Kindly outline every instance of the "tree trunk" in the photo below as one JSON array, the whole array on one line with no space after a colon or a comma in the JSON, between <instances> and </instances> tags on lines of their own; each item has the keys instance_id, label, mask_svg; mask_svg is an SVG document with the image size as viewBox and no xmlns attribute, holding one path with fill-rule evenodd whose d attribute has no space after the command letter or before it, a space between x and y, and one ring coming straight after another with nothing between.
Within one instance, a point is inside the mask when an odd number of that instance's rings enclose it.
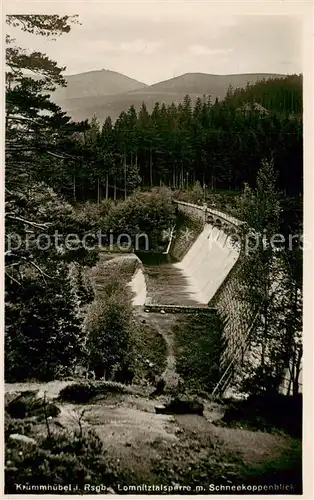
<instances>
[{"instance_id":1,"label":"tree trunk","mask_svg":"<svg viewBox=\"0 0 314 500\"><path fill-rule=\"evenodd\" d=\"M73 181L73 197L75 203L76 201L76 178L74 174Z\"/></svg>"},{"instance_id":2,"label":"tree trunk","mask_svg":"<svg viewBox=\"0 0 314 500\"><path fill-rule=\"evenodd\" d=\"M291 387L292 380L291 375L289 378L287 390L286 395L288 396L290 395Z\"/></svg>"},{"instance_id":3,"label":"tree trunk","mask_svg":"<svg viewBox=\"0 0 314 500\"><path fill-rule=\"evenodd\" d=\"M97 202L99 206L100 203L100 180L98 175L97 180Z\"/></svg>"},{"instance_id":4,"label":"tree trunk","mask_svg":"<svg viewBox=\"0 0 314 500\"><path fill-rule=\"evenodd\" d=\"M126 169L127 171L126 166L126 150L124 150L124 199L128 198L127 197L127 191L126 184L127 176Z\"/></svg>"},{"instance_id":5,"label":"tree trunk","mask_svg":"<svg viewBox=\"0 0 314 500\"><path fill-rule=\"evenodd\" d=\"M153 184L153 175L152 158L152 147L150 147L149 165L150 175L150 185L152 188Z\"/></svg>"},{"instance_id":6,"label":"tree trunk","mask_svg":"<svg viewBox=\"0 0 314 500\"><path fill-rule=\"evenodd\" d=\"M106 200L108 199L109 189L109 174L107 171L106 176Z\"/></svg>"},{"instance_id":7,"label":"tree trunk","mask_svg":"<svg viewBox=\"0 0 314 500\"><path fill-rule=\"evenodd\" d=\"M231 167L229 167L228 183L228 190L231 191L231 186L232 188L231 184L232 176Z\"/></svg>"},{"instance_id":8,"label":"tree trunk","mask_svg":"<svg viewBox=\"0 0 314 500\"><path fill-rule=\"evenodd\" d=\"M297 358L297 360L295 366L295 376L293 382L293 395L297 395L299 392L299 380L301 369L302 351L301 349L298 353Z\"/></svg>"},{"instance_id":9,"label":"tree trunk","mask_svg":"<svg viewBox=\"0 0 314 500\"><path fill-rule=\"evenodd\" d=\"M114 177L114 200L116 200L117 190L116 181L116 177Z\"/></svg>"}]
</instances>

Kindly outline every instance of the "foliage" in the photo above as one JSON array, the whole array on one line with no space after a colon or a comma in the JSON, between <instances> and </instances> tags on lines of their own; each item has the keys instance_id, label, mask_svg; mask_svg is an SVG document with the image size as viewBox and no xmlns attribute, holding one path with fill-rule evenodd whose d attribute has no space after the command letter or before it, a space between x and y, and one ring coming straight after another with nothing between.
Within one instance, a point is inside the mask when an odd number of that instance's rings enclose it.
<instances>
[{"instance_id":1,"label":"foliage","mask_svg":"<svg viewBox=\"0 0 314 500\"><path fill-rule=\"evenodd\" d=\"M260 80L254 84L247 84L246 88L241 88L232 89L231 94L227 100L235 106L240 107L248 103L257 103L266 108L266 112L272 111L285 115L288 113L301 115L303 110L302 95L302 90L303 80L302 75L288 75L284 78L273 78Z\"/></svg>"},{"instance_id":2,"label":"foliage","mask_svg":"<svg viewBox=\"0 0 314 500\"><path fill-rule=\"evenodd\" d=\"M87 340L86 342L87 362L90 370L93 370L97 379L101 378L110 379L115 377L128 366L130 358L130 331L132 327L132 311L128 299L125 295L123 285L116 281L106 289L106 299L96 299L89 308L86 321Z\"/></svg>"},{"instance_id":3,"label":"foliage","mask_svg":"<svg viewBox=\"0 0 314 500\"><path fill-rule=\"evenodd\" d=\"M78 303L78 306L84 317L85 306L93 301L95 295L92 283L90 278L85 268L83 268L80 264L76 263L72 263L69 267L69 277L71 282L72 290L74 293Z\"/></svg>"},{"instance_id":4,"label":"foliage","mask_svg":"<svg viewBox=\"0 0 314 500\"><path fill-rule=\"evenodd\" d=\"M36 392L32 391L24 391L19 395L10 401L6 406L6 411L11 417L21 419L25 418L26 416L29 417L35 416L43 418L45 416L57 416L60 412L59 408L52 403L47 403L44 399L37 396Z\"/></svg>"},{"instance_id":5,"label":"foliage","mask_svg":"<svg viewBox=\"0 0 314 500\"><path fill-rule=\"evenodd\" d=\"M296 391L301 359L300 352L302 346L300 339L301 318L300 311L300 298L295 280L291 280L291 269L288 273L287 261L291 258L289 248L276 246L274 237L279 234L280 206L277 192L275 186L276 178L273 163L264 161L258 174L256 191L246 186L238 205L238 212L241 219L247 222L248 226L245 244L245 254L240 266L238 296L257 317L255 324L249 339L249 353L246 358L245 367L246 374L243 384L243 389L251 393L267 390L278 390L287 369L293 365L294 379L293 386Z\"/></svg>"},{"instance_id":6,"label":"foliage","mask_svg":"<svg viewBox=\"0 0 314 500\"><path fill-rule=\"evenodd\" d=\"M76 403L85 403L97 396L100 395L104 397L108 394L117 394L132 393L132 391L126 386L118 382L108 381L85 381L83 382L79 382L67 385L60 391L59 396L59 400L64 401L68 401Z\"/></svg>"},{"instance_id":7,"label":"foliage","mask_svg":"<svg viewBox=\"0 0 314 500\"><path fill-rule=\"evenodd\" d=\"M199 181L197 181L194 185L192 189L192 194L191 192L192 198L192 203L200 203L204 196L204 191Z\"/></svg>"},{"instance_id":8,"label":"foliage","mask_svg":"<svg viewBox=\"0 0 314 500\"><path fill-rule=\"evenodd\" d=\"M150 114L144 103L138 113L132 105L129 110L122 113L114 124L109 116L102 127L95 116L87 128L86 124L76 124L71 136L61 142L67 145L67 160L55 166L55 172L51 168L45 176L63 195L72 200L101 202L102 198L125 198L133 193L137 187L167 186L173 189L190 189L198 181L207 194L221 190L242 191L245 181L255 188L259 165L263 158L273 158L278 174L278 186L285 194L298 195L303 191L302 179L303 171L302 110L302 76L290 75L284 78L261 81L242 89L230 89L225 100L212 104L209 97L198 98L193 106L190 97L186 96L181 104L166 106L157 102ZM64 124L65 117L60 115L57 122L68 131L70 124Z\"/></svg>"},{"instance_id":9,"label":"foliage","mask_svg":"<svg viewBox=\"0 0 314 500\"><path fill-rule=\"evenodd\" d=\"M49 98L47 91L64 82L61 76L62 68L41 53L27 53L15 45L15 41L7 36L6 124L6 244L5 260L6 288L6 306L5 367L6 375L11 381L34 377L46 380L57 375L61 369L70 370L78 357L82 346L78 310L80 305L69 282L68 263L74 261L90 265L95 262L95 255L86 252L80 243L77 248L67 248L64 239L70 233L82 236L86 228L75 220L73 208L49 186L57 179L56 186L63 181L62 167L68 164L68 157L64 157L64 151L76 147L72 137L75 131L84 129L87 125L70 123L70 119ZM7 16L7 24L34 34L55 36L69 31L72 18L68 16ZM37 75L36 80L24 75L29 69Z\"/></svg>"},{"instance_id":10,"label":"foliage","mask_svg":"<svg viewBox=\"0 0 314 500\"><path fill-rule=\"evenodd\" d=\"M78 222L89 228L91 232L95 232L99 230L102 224L102 221L105 220L108 215L112 209L112 204L111 200L103 200L98 204L93 202L87 201L83 203L77 204L75 207L75 217Z\"/></svg>"},{"instance_id":11,"label":"foliage","mask_svg":"<svg viewBox=\"0 0 314 500\"><path fill-rule=\"evenodd\" d=\"M245 426L251 429L260 430L267 432L276 431L283 431L297 438L302 438L302 395L288 396L271 392L267 392L260 395L253 394L245 400L239 401L233 401L227 408L222 420L229 425Z\"/></svg>"},{"instance_id":12,"label":"foliage","mask_svg":"<svg viewBox=\"0 0 314 500\"><path fill-rule=\"evenodd\" d=\"M5 375L7 380L14 381L36 378L43 380L49 380L56 377L60 368L71 371L81 353L82 345L81 331L76 312L77 304L67 274L66 268L60 266L58 270L54 269L54 278L50 287L34 276L25 277L20 285L15 284L15 290L12 286L8 292L6 312L5 361Z\"/></svg>"},{"instance_id":13,"label":"foliage","mask_svg":"<svg viewBox=\"0 0 314 500\"><path fill-rule=\"evenodd\" d=\"M147 384L148 383L155 384L156 378L162 374L166 366L167 346L164 339L155 328L146 323L137 323L131 333L131 343L133 347L133 356L134 382Z\"/></svg>"},{"instance_id":14,"label":"foliage","mask_svg":"<svg viewBox=\"0 0 314 500\"><path fill-rule=\"evenodd\" d=\"M136 245L136 236L138 239L138 244L146 246L146 238L139 235L145 234L148 238L149 250L153 250L162 245L162 232L172 226L174 222L174 206L172 202L171 193L167 188L155 188L150 192L137 192L125 201L116 205L110 213L105 223L107 230L112 230L115 235L128 234L131 238L133 245Z\"/></svg>"}]
</instances>

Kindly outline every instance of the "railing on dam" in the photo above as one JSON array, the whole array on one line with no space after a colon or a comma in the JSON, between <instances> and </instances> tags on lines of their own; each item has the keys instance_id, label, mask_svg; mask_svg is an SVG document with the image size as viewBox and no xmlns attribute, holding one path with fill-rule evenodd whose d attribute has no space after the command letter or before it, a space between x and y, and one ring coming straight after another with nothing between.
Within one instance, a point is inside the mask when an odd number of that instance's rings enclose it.
<instances>
[{"instance_id":1,"label":"railing on dam","mask_svg":"<svg viewBox=\"0 0 314 500\"><path fill-rule=\"evenodd\" d=\"M212 216L222 220L229 223L238 228L242 227L246 225L246 223L230 215L211 207L209 207L205 204L201 205L198 205L178 200L174 200L174 202L178 207L182 211L186 213L206 221L207 216Z\"/></svg>"},{"instance_id":2,"label":"railing on dam","mask_svg":"<svg viewBox=\"0 0 314 500\"><path fill-rule=\"evenodd\" d=\"M195 307L190 306L162 304L152 304L147 301L144 306L146 312L169 313L175 314L179 313L190 314L197 314L201 313L214 314L214 316L217 312L217 309L212 307L204 306L193 306Z\"/></svg>"}]
</instances>

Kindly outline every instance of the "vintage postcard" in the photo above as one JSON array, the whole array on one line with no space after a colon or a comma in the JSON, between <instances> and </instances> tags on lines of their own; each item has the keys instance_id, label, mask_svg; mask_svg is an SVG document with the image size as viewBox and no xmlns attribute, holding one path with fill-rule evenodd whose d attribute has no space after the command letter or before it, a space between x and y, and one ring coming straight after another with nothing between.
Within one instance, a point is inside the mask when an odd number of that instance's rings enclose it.
<instances>
[{"instance_id":1,"label":"vintage postcard","mask_svg":"<svg viewBox=\"0 0 314 500\"><path fill-rule=\"evenodd\" d=\"M311 263L312 136L313 32L311 2L267 2L139 1L108 2L4 2L5 70L4 144L5 148L4 377L4 491L7 496L62 495L271 495L311 497L311 420L312 416Z\"/></svg>"}]
</instances>

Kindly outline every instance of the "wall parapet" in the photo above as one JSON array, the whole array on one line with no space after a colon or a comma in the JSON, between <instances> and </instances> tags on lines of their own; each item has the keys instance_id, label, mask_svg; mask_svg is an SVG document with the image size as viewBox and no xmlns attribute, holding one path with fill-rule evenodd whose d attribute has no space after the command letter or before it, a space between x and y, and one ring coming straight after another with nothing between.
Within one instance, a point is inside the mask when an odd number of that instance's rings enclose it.
<instances>
[{"instance_id":1,"label":"wall parapet","mask_svg":"<svg viewBox=\"0 0 314 500\"><path fill-rule=\"evenodd\" d=\"M178 314L176 313L193 314L204 313L213 314L217 314L217 309L213 307L205 306L200 306L196 307L179 305L169 305L145 303L144 308L145 312L153 312L162 313L162 311L165 313Z\"/></svg>"},{"instance_id":2,"label":"wall parapet","mask_svg":"<svg viewBox=\"0 0 314 500\"><path fill-rule=\"evenodd\" d=\"M174 200L178 207L185 208L183 211L194 213L195 216L199 216L201 218L206 222L207 216L211 215L212 216L222 220L229 223L238 228L246 226L246 223L230 215L215 209L207 206L207 204L202 205L198 205L178 200Z\"/></svg>"}]
</instances>

